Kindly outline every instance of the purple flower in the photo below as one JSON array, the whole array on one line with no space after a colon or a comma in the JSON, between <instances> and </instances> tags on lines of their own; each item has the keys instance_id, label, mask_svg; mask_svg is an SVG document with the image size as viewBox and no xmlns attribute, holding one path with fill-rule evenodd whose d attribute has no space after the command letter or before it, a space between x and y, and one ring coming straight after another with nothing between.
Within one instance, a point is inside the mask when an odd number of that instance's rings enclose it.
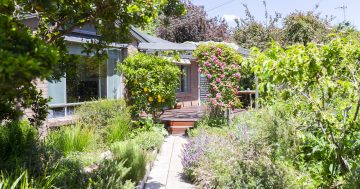
<instances>
[{"instance_id":1,"label":"purple flower","mask_svg":"<svg viewBox=\"0 0 360 189\"><path fill-rule=\"evenodd\" d=\"M184 145L183 157L182 158L182 163L185 169L188 168L190 168L195 165L204 153L208 143L209 143L211 139L209 135L207 135L204 131L199 131L204 133L194 138L191 138L188 143Z\"/></svg>"}]
</instances>

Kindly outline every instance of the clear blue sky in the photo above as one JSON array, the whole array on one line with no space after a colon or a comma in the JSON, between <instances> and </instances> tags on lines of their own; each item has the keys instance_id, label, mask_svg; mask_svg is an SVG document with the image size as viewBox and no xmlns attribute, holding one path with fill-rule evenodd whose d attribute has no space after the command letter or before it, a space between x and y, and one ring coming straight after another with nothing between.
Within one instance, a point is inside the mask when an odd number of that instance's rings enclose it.
<instances>
[{"instance_id":1,"label":"clear blue sky","mask_svg":"<svg viewBox=\"0 0 360 189\"><path fill-rule=\"evenodd\" d=\"M283 17L296 10L303 11L313 10L317 13L321 13L324 18L326 15L335 17L332 24L336 24L344 20L344 16L343 9L336 9L337 7L346 6L346 20L349 21L359 29L360 29L360 0L267 0L267 8L270 15L274 15L274 11L281 13ZM243 3L247 4L251 12L257 20L264 20L264 7L261 0L223 0L219 1L213 0L192 0L193 3L197 5L203 5L209 16L218 16L223 17L228 21L230 26L235 26L235 23L232 21L234 17L244 17L244 8L242 5ZM315 5L317 4L320 6L315 10Z\"/></svg>"}]
</instances>

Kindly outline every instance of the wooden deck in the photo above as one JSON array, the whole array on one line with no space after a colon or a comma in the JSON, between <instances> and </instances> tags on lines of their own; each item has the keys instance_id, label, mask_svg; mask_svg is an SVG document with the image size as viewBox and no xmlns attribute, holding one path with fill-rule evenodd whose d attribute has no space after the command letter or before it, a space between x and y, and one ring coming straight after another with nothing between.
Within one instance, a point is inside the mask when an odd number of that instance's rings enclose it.
<instances>
[{"instance_id":1,"label":"wooden deck","mask_svg":"<svg viewBox=\"0 0 360 189\"><path fill-rule=\"evenodd\" d=\"M188 129L190 129L194 127L195 123L201 119L204 115L207 110L207 106L193 106L189 107L183 107L180 109L176 109L166 110L162 116L161 115L160 119L165 125L169 133L173 135L185 135ZM237 109L232 112L233 117L234 116L245 110L243 109Z\"/></svg>"},{"instance_id":2,"label":"wooden deck","mask_svg":"<svg viewBox=\"0 0 360 189\"><path fill-rule=\"evenodd\" d=\"M206 110L206 106L193 106L189 107L183 107L180 109L176 109L166 110L164 113L160 118L161 121L164 122L170 134L175 135L185 135L188 129L193 128L196 122L204 115Z\"/></svg>"},{"instance_id":3,"label":"wooden deck","mask_svg":"<svg viewBox=\"0 0 360 189\"><path fill-rule=\"evenodd\" d=\"M176 109L166 110L165 113L159 118L163 121L176 121L174 120L182 121L186 120L187 121L198 121L204 114L206 110L206 106L192 106L190 107L183 107L180 109Z\"/></svg>"}]
</instances>

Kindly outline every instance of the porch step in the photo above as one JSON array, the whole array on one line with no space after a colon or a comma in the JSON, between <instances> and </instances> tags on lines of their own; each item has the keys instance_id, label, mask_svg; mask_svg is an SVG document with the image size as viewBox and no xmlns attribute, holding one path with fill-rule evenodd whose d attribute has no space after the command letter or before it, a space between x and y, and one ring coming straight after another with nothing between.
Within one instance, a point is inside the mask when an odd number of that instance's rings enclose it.
<instances>
[{"instance_id":1,"label":"porch step","mask_svg":"<svg viewBox=\"0 0 360 189\"><path fill-rule=\"evenodd\" d=\"M193 128L193 126L169 126L168 129L169 134L174 135L185 135L187 134L187 130L191 128Z\"/></svg>"},{"instance_id":2,"label":"porch step","mask_svg":"<svg viewBox=\"0 0 360 189\"><path fill-rule=\"evenodd\" d=\"M186 135L187 130L194 127L195 121L196 120L179 119L175 119L177 120L170 120L166 121L167 131L168 129L169 134L174 135Z\"/></svg>"},{"instance_id":3,"label":"porch step","mask_svg":"<svg viewBox=\"0 0 360 189\"><path fill-rule=\"evenodd\" d=\"M181 120L173 120L166 122L168 123L167 126L186 126L184 127L188 126L193 127L195 122L196 121Z\"/></svg>"}]
</instances>

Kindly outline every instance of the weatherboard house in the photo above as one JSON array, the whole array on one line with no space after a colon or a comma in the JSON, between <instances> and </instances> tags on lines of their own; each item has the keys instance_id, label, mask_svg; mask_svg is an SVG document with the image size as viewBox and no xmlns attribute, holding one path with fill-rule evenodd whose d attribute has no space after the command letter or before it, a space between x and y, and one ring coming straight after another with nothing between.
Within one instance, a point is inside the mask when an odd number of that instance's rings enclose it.
<instances>
[{"instance_id":1,"label":"weatherboard house","mask_svg":"<svg viewBox=\"0 0 360 189\"><path fill-rule=\"evenodd\" d=\"M50 98L48 119L46 121L46 125L51 126L55 126L63 124L67 124L71 122L75 107L80 105L85 102L96 99L119 99L124 97L125 88L121 74L114 69L127 57L137 52L152 54L157 52L168 51L177 51L181 52L181 59L173 62L186 74L180 76L180 82L177 93L177 100L183 107L194 106L199 106L206 97L207 91L207 80L198 73L198 65L192 56L192 53L196 48L199 43L175 43L146 34L134 27L130 27L131 42L126 44L120 43L113 43L109 44L107 50L108 56L107 60L103 60L97 64L93 62L88 62L87 56L84 52L83 44L95 39L96 40L99 36L92 25L86 25L83 27L75 29L70 33L65 36L65 39L69 54L78 55L83 59L82 64L75 64L66 70L64 76L58 81L37 81L37 88L42 91L44 98ZM31 29L35 30L37 26L37 16L29 16L24 21L25 25L29 26ZM248 54L246 50L236 47L241 54ZM32 112L26 112L27 115Z\"/></svg>"}]
</instances>

